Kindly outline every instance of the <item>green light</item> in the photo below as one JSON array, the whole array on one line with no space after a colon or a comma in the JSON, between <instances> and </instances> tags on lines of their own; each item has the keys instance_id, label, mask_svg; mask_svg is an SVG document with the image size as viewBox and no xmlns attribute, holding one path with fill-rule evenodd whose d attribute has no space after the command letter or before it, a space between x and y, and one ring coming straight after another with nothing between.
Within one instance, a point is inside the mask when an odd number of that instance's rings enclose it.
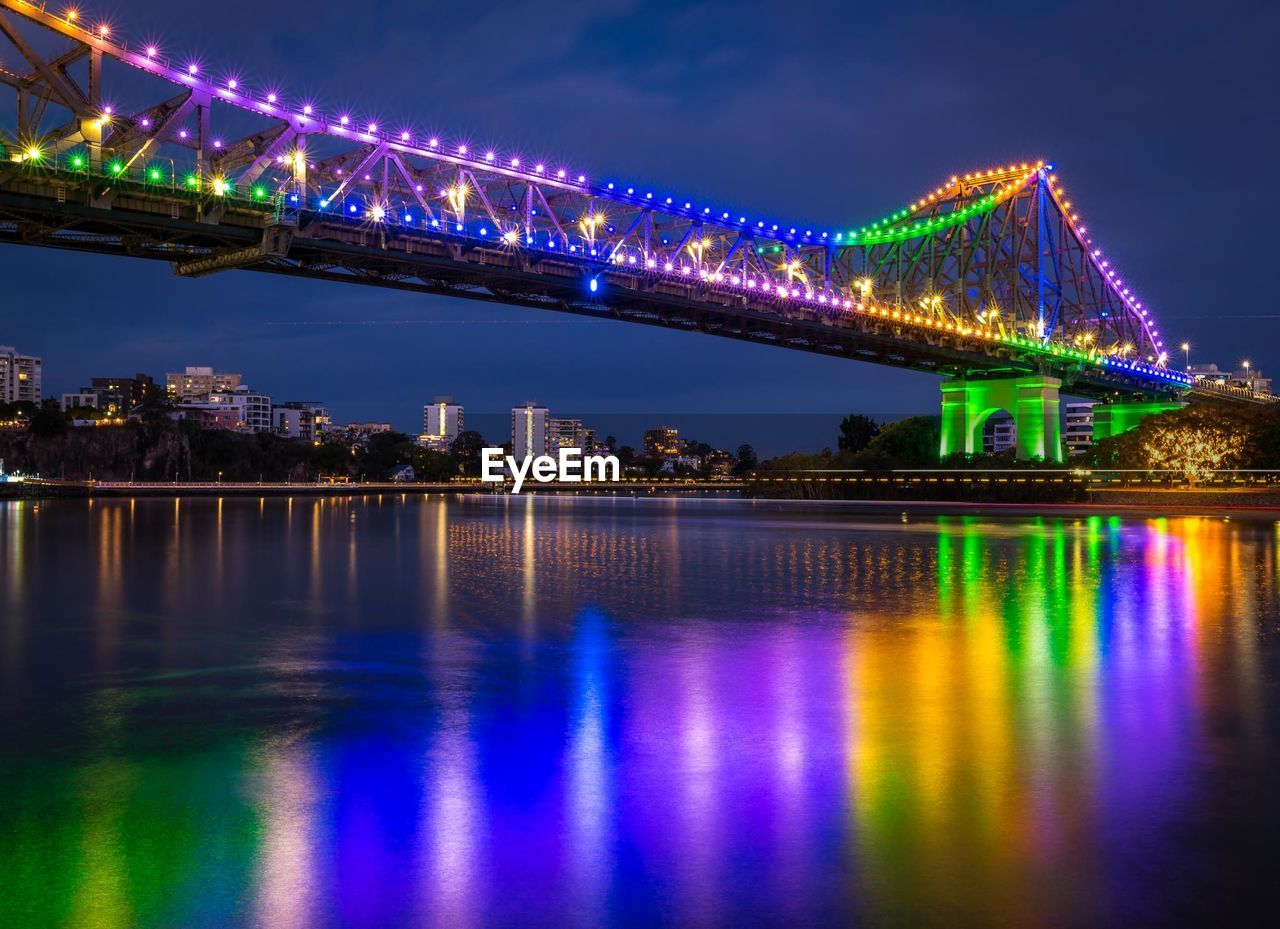
<instances>
[{"instance_id":1,"label":"green light","mask_svg":"<svg viewBox=\"0 0 1280 929\"><path fill-rule=\"evenodd\" d=\"M125 169L123 164L119 162L114 162L110 165L110 169L113 174L118 175L122 173Z\"/></svg>"},{"instance_id":2,"label":"green light","mask_svg":"<svg viewBox=\"0 0 1280 929\"><path fill-rule=\"evenodd\" d=\"M84 163L83 157L76 155L71 159L71 163L72 167L78 169L83 167Z\"/></svg>"},{"instance_id":3,"label":"green light","mask_svg":"<svg viewBox=\"0 0 1280 929\"><path fill-rule=\"evenodd\" d=\"M198 179L193 175L188 175L185 182L188 187L194 187L198 185Z\"/></svg>"},{"instance_id":4,"label":"green light","mask_svg":"<svg viewBox=\"0 0 1280 929\"><path fill-rule=\"evenodd\" d=\"M264 188L260 187L255 187L253 191L254 197L257 199L262 199L266 197L266 192Z\"/></svg>"}]
</instances>

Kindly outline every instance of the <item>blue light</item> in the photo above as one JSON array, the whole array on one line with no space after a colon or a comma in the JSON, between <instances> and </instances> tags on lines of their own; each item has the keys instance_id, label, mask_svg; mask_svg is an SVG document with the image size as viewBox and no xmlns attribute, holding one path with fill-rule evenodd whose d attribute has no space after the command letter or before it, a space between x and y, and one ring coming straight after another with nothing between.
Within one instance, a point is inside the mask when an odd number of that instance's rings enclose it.
<instances>
[{"instance_id":1,"label":"blue light","mask_svg":"<svg viewBox=\"0 0 1280 929\"><path fill-rule=\"evenodd\" d=\"M406 214L404 217L404 222L407 224L411 224L413 221L413 216L410 214Z\"/></svg>"},{"instance_id":2,"label":"blue light","mask_svg":"<svg viewBox=\"0 0 1280 929\"><path fill-rule=\"evenodd\" d=\"M357 208L354 204L349 207L349 211L352 215L353 214L357 213Z\"/></svg>"},{"instance_id":3,"label":"blue light","mask_svg":"<svg viewBox=\"0 0 1280 929\"><path fill-rule=\"evenodd\" d=\"M330 205L330 201L326 199L321 199L320 204L321 208L326 208Z\"/></svg>"},{"instance_id":4,"label":"blue light","mask_svg":"<svg viewBox=\"0 0 1280 929\"><path fill-rule=\"evenodd\" d=\"M589 282L589 289L592 294L597 293L599 289L599 283L597 277L592 277Z\"/></svg>"},{"instance_id":5,"label":"blue light","mask_svg":"<svg viewBox=\"0 0 1280 929\"><path fill-rule=\"evenodd\" d=\"M298 199L298 195L295 194L290 196L290 201L293 203L297 203L299 198Z\"/></svg>"}]
</instances>

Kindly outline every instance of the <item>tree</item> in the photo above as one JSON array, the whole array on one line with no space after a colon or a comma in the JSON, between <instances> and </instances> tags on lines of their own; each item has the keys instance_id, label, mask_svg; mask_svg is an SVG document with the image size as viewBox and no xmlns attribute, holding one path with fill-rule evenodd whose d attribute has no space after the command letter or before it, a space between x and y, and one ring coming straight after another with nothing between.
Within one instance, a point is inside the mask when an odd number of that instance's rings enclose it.
<instances>
[{"instance_id":1,"label":"tree","mask_svg":"<svg viewBox=\"0 0 1280 929\"><path fill-rule=\"evenodd\" d=\"M28 430L32 435L43 438L48 438L63 434L68 430L67 417L54 405L44 403L32 413L28 422Z\"/></svg>"},{"instance_id":2,"label":"tree","mask_svg":"<svg viewBox=\"0 0 1280 929\"><path fill-rule=\"evenodd\" d=\"M1146 417L1134 429L1098 442L1090 451L1089 460L1094 468L1102 470L1111 468L1172 471L1184 474L1193 481L1206 472L1246 467L1274 468L1276 422L1270 411L1230 410L1201 406L1190 407Z\"/></svg>"},{"instance_id":3,"label":"tree","mask_svg":"<svg viewBox=\"0 0 1280 929\"><path fill-rule=\"evenodd\" d=\"M881 426L877 421L863 414L852 414L843 418L840 424L840 432L837 445L840 451L855 453L864 450L881 431Z\"/></svg>"},{"instance_id":4,"label":"tree","mask_svg":"<svg viewBox=\"0 0 1280 929\"><path fill-rule=\"evenodd\" d=\"M885 426L854 459L859 464L908 467L937 464L940 445L940 423L936 417L924 416L914 416Z\"/></svg>"},{"instance_id":5,"label":"tree","mask_svg":"<svg viewBox=\"0 0 1280 929\"><path fill-rule=\"evenodd\" d=\"M481 434L473 430L465 430L454 439L450 446L450 454L457 463L458 468L464 475L478 475L480 470L482 450L487 446Z\"/></svg>"},{"instance_id":6,"label":"tree","mask_svg":"<svg viewBox=\"0 0 1280 929\"><path fill-rule=\"evenodd\" d=\"M736 454L737 463L734 469L735 473L743 473L755 469L758 464L758 458L752 446L744 443L738 447Z\"/></svg>"}]
</instances>

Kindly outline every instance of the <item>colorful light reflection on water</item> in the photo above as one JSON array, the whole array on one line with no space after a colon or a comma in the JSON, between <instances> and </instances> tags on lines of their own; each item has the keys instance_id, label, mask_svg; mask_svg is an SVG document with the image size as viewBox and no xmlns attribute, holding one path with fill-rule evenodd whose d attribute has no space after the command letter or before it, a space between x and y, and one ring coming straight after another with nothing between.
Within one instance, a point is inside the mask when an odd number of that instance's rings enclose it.
<instances>
[{"instance_id":1,"label":"colorful light reflection on water","mask_svg":"<svg viewBox=\"0 0 1280 929\"><path fill-rule=\"evenodd\" d=\"M619 925L1195 925L1242 907L1264 914L1280 805L1267 781L1276 775L1280 524L1192 518L879 521L826 511L748 502L382 497L359 500L117 501L0 504L0 927L311 927Z\"/></svg>"}]
</instances>

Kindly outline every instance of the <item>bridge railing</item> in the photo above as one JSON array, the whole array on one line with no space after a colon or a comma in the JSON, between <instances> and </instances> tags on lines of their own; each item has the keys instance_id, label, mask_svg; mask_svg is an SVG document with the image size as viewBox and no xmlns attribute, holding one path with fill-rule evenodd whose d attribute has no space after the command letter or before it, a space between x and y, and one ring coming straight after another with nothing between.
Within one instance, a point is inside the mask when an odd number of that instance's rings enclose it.
<instances>
[{"instance_id":1,"label":"bridge railing","mask_svg":"<svg viewBox=\"0 0 1280 929\"><path fill-rule=\"evenodd\" d=\"M1204 380L1197 380L1193 387L1193 392L1226 397L1263 403L1271 403L1280 402L1280 398L1274 395L1234 385Z\"/></svg>"}]
</instances>

